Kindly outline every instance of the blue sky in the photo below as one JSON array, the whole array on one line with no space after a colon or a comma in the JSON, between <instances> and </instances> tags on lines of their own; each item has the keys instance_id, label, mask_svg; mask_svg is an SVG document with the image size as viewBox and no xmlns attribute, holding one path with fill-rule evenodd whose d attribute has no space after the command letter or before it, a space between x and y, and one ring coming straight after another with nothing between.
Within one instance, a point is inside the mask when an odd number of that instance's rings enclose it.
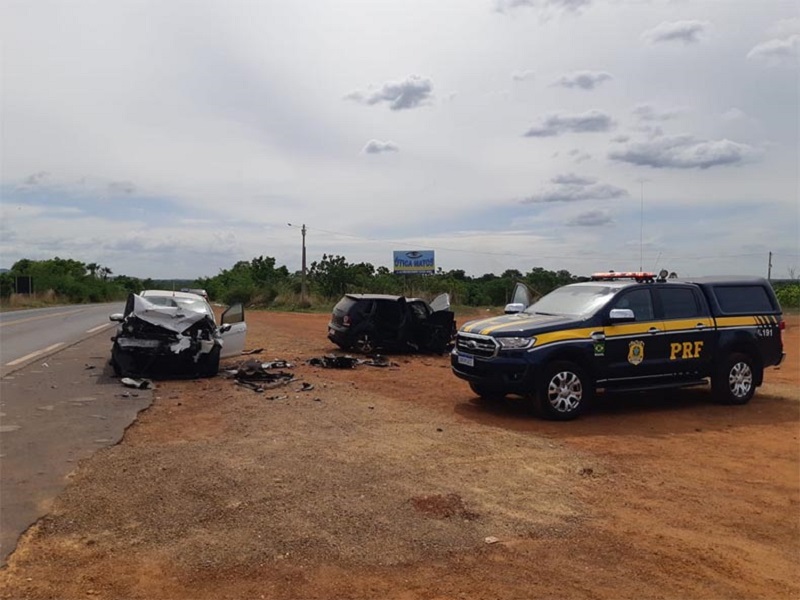
<instances>
[{"instance_id":1,"label":"blue sky","mask_svg":"<svg viewBox=\"0 0 800 600\"><path fill-rule=\"evenodd\" d=\"M766 274L769 252L773 252L773 276L800 275L798 171L800 11L796 2L775 0L511 0L295 1L212 0L31 2L8 0L0 5L2 45L2 129L0 133L0 267L22 258L70 257L107 266L115 273L154 278L211 276L239 261L266 254L293 270L300 268L301 224L306 223L309 262L331 253L390 267L393 250L435 249L438 266L478 274L541 266L584 274L603 269L665 268L683 275Z\"/></svg>"}]
</instances>

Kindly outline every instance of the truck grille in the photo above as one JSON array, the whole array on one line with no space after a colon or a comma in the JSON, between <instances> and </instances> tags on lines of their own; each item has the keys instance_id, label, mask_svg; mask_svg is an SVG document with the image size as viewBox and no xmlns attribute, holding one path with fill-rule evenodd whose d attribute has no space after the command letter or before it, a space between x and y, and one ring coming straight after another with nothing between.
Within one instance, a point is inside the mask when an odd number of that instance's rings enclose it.
<instances>
[{"instance_id":1,"label":"truck grille","mask_svg":"<svg viewBox=\"0 0 800 600\"><path fill-rule=\"evenodd\" d=\"M492 337L480 335L464 333L458 332L456 342L456 347L459 352L485 358L496 356L499 346L496 341Z\"/></svg>"}]
</instances>

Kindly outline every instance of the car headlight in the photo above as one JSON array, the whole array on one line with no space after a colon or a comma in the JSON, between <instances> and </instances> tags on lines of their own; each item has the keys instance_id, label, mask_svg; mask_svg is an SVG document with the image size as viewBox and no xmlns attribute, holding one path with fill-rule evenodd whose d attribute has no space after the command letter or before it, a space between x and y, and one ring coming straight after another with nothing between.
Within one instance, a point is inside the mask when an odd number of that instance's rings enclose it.
<instances>
[{"instance_id":1,"label":"car headlight","mask_svg":"<svg viewBox=\"0 0 800 600\"><path fill-rule=\"evenodd\" d=\"M536 338L534 337L497 337L496 339L502 350L517 350L529 348L535 344Z\"/></svg>"}]
</instances>

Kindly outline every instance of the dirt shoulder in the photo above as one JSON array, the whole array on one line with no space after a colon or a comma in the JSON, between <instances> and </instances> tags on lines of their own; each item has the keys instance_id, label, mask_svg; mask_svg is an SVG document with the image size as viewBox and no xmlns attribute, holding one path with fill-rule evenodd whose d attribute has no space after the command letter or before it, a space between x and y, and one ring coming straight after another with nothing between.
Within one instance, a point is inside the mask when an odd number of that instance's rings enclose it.
<instances>
[{"instance_id":1,"label":"dirt shoulder","mask_svg":"<svg viewBox=\"0 0 800 600\"><path fill-rule=\"evenodd\" d=\"M593 598L795 598L800 596L800 440L800 322L792 316L784 340L789 357L781 369L768 371L765 383L749 406L729 408L712 404L706 389L603 398L589 414L574 423L552 423L535 419L522 401L484 405L450 372L447 356L394 356L395 367L328 370L308 365L306 360L335 350L325 338L326 315L249 312L248 348L265 347L259 358L292 360L297 383L256 394L224 378L161 383L153 404L127 432L122 442L83 462L49 514L28 532L0 576L0 598L389 598L416 599L572 597ZM299 392L303 381L314 389Z\"/></svg>"}]
</instances>

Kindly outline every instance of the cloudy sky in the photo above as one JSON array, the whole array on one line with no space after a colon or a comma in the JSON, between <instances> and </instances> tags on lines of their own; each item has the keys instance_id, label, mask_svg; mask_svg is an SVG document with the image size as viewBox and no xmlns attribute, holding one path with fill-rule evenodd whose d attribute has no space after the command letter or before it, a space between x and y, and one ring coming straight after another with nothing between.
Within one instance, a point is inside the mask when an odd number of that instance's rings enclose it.
<instances>
[{"instance_id":1,"label":"cloudy sky","mask_svg":"<svg viewBox=\"0 0 800 600\"><path fill-rule=\"evenodd\" d=\"M300 269L301 224L306 224L309 263L329 252L351 261L391 266L393 250L435 250L437 266L478 275L539 266L585 274L598 270L669 269L684 274L766 274L771 251L774 276L800 275L798 186L800 13L796 0L147 0L1 1L2 73L0 267L24 258L68 257L103 264L117 274L154 278L211 276L239 261L266 254L293 270Z\"/></svg>"}]
</instances>

